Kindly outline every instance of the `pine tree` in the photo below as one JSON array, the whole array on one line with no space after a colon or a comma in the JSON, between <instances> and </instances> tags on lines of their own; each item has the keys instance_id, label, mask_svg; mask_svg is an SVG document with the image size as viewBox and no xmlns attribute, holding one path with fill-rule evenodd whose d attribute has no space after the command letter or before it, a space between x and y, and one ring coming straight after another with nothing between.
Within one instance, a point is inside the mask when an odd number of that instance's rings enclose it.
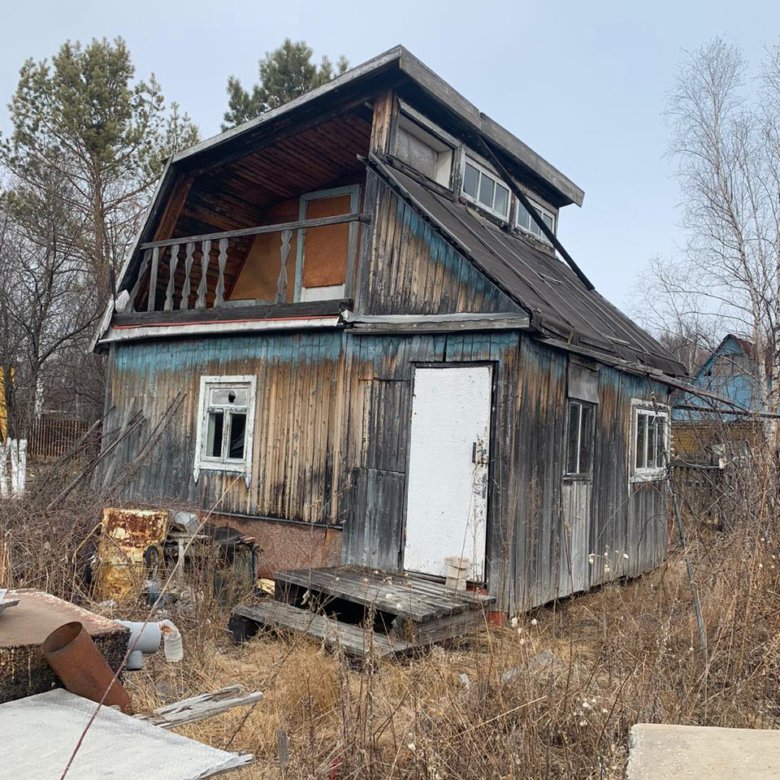
<instances>
[{"instance_id":1,"label":"pine tree","mask_svg":"<svg viewBox=\"0 0 780 780\"><path fill-rule=\"evenodd\" d=\"M167 157L174 151L197 142L197 130L174 102L168 111L160 87L152 75L148 81L134 81L134 68L127 45L119 38L114 41L94 40L86 46L67 41L50 62L28 60L21 69L18 85L10 106L12 131L1 150L3 162L16 179L15 188L24 191L28 206L53 175L64 183L63 192L68 210L82 225L78 239L86 262L94 275L100 305L113 290L113 277L122 260Z\"/></svg>"},{"instance_id":2,"label":"pine tree","mask_svg":"<svg viewBox=\"0 0 780 780\"><path fill-rule=\"evenodd\" d=\"M342 54L335 65L324 55L319 66L312 62L313 51L304 41L294 42L286 38L284 43L272 52L268 52L258 63L259 83L252 86L251 91L246 90L238 79L232 76L228 80L228 110L224 115L222 129L226 130L280 106L312 89L328 82L348 69L348 62Z\"/></svg>"}]
</instances>

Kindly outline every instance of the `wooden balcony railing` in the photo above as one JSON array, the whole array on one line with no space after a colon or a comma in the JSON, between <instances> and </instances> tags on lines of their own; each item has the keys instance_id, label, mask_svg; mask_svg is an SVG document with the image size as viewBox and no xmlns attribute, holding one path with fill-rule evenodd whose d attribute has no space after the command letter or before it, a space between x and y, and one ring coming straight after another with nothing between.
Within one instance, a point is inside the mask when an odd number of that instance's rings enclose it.
<instances>
[{"instance_id":1,"label":"wooden balcony railing","mask_svg":"<svg viewBox=\"0 0 780 780\"><path fill-rule=\"evenodd\" d=\"M135 283L130 290L126 311L146 312L214 308L224 304L226 293L226 270L236 256L244 257L254 237L261 234L280 233L280 270L277 287L276 303L286 301L291 241L295 232L348 223L369 222L369 216L354 213L349 214L239 229L231 231L175 238L145 243L140 246L142 257Z\"/></svg>"}]
</instances>

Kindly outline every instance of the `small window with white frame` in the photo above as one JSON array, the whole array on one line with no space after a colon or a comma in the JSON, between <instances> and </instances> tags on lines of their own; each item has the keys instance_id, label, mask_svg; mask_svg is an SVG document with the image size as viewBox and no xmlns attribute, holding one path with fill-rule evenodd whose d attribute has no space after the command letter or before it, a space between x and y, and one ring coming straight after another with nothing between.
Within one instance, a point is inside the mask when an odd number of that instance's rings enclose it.
<instances>
[{"instance_id":1,"label":"small window with white frame","mask_svg":"<svg viewBox=\"0 0 780 780\"><path fill-rule=\"evenodd\" d=\"M497 176L469 157L464 157L462 191L465 197L504 220L508 220L511 198L509 189Z\"/></svg>"},{"instance_id":2,"label":"small window with white frame","mask_svg":"<svg viewBox=\"0 0 780 780\"><path fill-rule=\"evenodd\" d=\"M668 407L655 405L648 402L633 400L633 417L632 468L634 478L639 480L658 479L665 477L668 460L669 437L668 424L669 417Z\"/></svg>"},{"instance_id":3,"label":"small window with white frame","mask_svg":"<svg viewBox=\"0 0 780 780\"><path fill-rule=\"evenodd\" d=\"M256 378L252 376L202 376L200 384L200 397L194 474L196 482L201 470L243 473L248 485L251 477L251 465L254 417Z\"/></svg>"},{"instance_id":4,"label":"small window with white frame","mask_svg":"<svg viewBox=\"0 0 780 780\"><path fill-rule=\"evenodd\" d=\"M516 208L515 221L516 226L522 230L531 234L545 243L550 243L537 222L518 199ZM536 210L545 224L554 235L555 232L555 215L551 212L532 200L528 200Z\"/></svg>"}]
</instances>

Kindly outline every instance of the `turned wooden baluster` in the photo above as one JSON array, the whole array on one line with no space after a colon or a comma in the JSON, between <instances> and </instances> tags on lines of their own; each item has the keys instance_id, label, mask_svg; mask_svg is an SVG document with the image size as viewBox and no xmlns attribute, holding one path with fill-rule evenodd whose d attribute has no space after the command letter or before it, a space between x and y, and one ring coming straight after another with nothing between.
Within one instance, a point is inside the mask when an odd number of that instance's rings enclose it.
<instances>
[{"instance_id":1,"label":"turned wooden baluster","mask_svg":"<svg viewBox=\"0 0 780 780\"><path fill-rule=\"evenodd\" d=\"M152 251L152 256L150 276L149 291L147 302L147 311L151 312L155 310L156 294L159 260L159 247L155 247Z\"/></svg>"},{"instance_id":2,"label":"turned wooden baluster","mask_svg":"<svg viewBox=\"0 0 780 780\"><path fill-rule=\"evenodd\" d=\"M292 230L284 230L281 234L281 262L280 273L278 278L277 293L276 299L280 304L286 300L286 292L288 280L287 275L287 264L290 251L290 246L292 234Z\"/></svg>"},{"instance_id":3,"label":"turned wooden baluster","mask_svg":"<svg viewBox=\"0 0 780 780\"><path fill-rule=\"evenodd\" d=\"M171 252L169 264L169 279L166 292L166 297L164 306L164 310L169 311L173 309L173 298L175 287L175 275L178 262L179 244L175 244L171 249Z\"/></svg>"},{"instance_id":4,"label":"turned wooden baluster","mask_svg":"<svg viewBox=\"0 0 780 780\"><path fill-rule=\"evenodd\" d=\"M179 308L186 311L189 307L189 301L191 290L191 271L193 263L194 246L194 242L187 242L186 246L185 263L185 277L182 289L182 296L180 302Z\"/></svg>"},{"instance_id":5,"label":"turned wooden baluster","mask_svg":"<svg viewBox=\"0 0 780 780\"><path fill-rule=\"evenodd\" d=\"M206 295L208 287L208 269L210 261L211 240L202 241L201 275L195 307L196 308L206 308Z\"/></svg>"},{"instance_id":6,"label":"turned wooden baluster","mask_svg":"<svg viewBox=\"0 0 780 780\"><path fill-rule=\"evenodd\" d=\"M215 291L215 295L214 306L218 306L223 303L225 290L224 274L227 258L227 253L229 240L227 238L219 239L218 271L218 279Z\"/></svg>"}]
</instances>

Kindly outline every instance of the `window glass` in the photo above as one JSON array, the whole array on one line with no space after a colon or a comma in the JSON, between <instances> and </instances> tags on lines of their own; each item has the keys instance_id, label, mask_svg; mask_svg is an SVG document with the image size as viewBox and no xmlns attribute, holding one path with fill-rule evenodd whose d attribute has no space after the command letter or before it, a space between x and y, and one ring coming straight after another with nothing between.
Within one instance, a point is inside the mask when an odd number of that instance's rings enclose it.
<instances>
[{"instance_id":1,"label":"window glass","mask_svg":"<svg viewBox=\"0 0 780 780\"><path fill-rule=\"evenodd\" d=\"M196 481L201 470L237 472L243 473L248 485L251 478L250 460L253 429L253 408L255 393L255 377L232 376L228 377L202 377L200 399L194 474Z\"/></svg>"},{"instance_id":2,"label":"window glass","mask_svg":"<svg viewBox=\"0 0 780 780\"><path fill-rule=\"evenodd\" d=\"M566 474L572 476L585 476L591 474L593 463L593 458L595 427L595 404L571 399L568 404L566 454Z\"/></svg>"},{"instance_id":3,"label":"window glass","mask_svg":"<svg viewBox=\"0 0 780 780\"><path fill-rule=\"evenodd\" d=\"M246 427L246 413L233 413L230 418L230 431L229 452L228 457L234 459L243 459L244 455Z\"/></svg>"},{"instance_id":4,"label":"window glass","mask_svg":"<svg viewBox=\"0 0 780 780\"><path fill-rule=\"evenodd\" d=\"M510 191L497 182L495 190L495 197L493 207L495 211L503 215L508 214L509 192Z\"/></svg>"},{"instance_id":5,"label":"window glass","mask_svg":"<svg viewBox=\"0 0 780 780\"><path fill-rule=\"evenodd\" d=\"M639 413L637 417L636 446L636 451L635 464L637 468L644 468L646 465L646 436L647 414Z\"/></svg>"},{"instance_id":6,"label":"window glass","mask_svg":"<svg viewBox=\"0 0 780 780\"><path fill-rule=\"evenodd\" d=\"M595 428L595 405L586 403L581 404L581 434L580 455L579 472L585 474L589 474L592 472Z\"/></svg>"},{"instance_id":7,"label":"window glass","mask_svg":"<svg viewBox=\"0 0 780 780\"><path fill-rule=\"evenodd\" d=\"M567 439L567 447L566 474L574 474L578 473L579 438L580 420L580 412L581 408L579 404L569 402L568 413L567 428L568 432Z\"/></svg>"},{"instance_id":8,"label":"window glass","mask_svg":"<svg viewBox=\"0 0 780 780\"><path fill-rule=\"evenodd\" d=\"M516 220L518 226L526 230L530 230L531 220L531 216L525 207L518 200Z\"/></svg>"},{"instance_id":9,"label":"window glass","mask_svg":"<svg viewBox=\"0 0 780 780\"><path fill-rule=\"evenodd\" d=\"M489 208L493 208L494 182L486 176L482 175L480 181L479 196L478 200Z\"/></svg>"},{"instance_id":10,"label":"window glass","mask_svg":"<svg viewBox=\"0 0 780 780\"><path fill-rule=\"evenodd\" d=\"M462 191L467 196L504 219L508 218L510 199L510 191L495 175L467 160L464 167Z\"/></svg>"},{"instance_id":11,"label":"window glass","mask_svg":"<svg viewBox=\"0 0 780 780\"><path fill-rule=\"evenodd\" d=\"M208 417L208 429L206 449L207 456L217 458L221 458L222 454L222 446L224 422L224 412L220 411L210 411Z\"/></svg>"},{"instance_id":12,"label":"window glass","mask_svg":"<svg viewBox=\"0 0 780 780\"><path fill-rule=\"evenodd\" d=\"M518 200L516 215L516 226L529 232L541 240L549 243L540 226L523 205ZM530 201L538 214L549 229L554 233L555 219L554 215L538 204Z\"/></svg>"},{"instance_id":13,"label":"window glass","mask_svg":"<svg viewBox=\"0 0 780 780\"><path fill-rule=\"evenodd\" d=\"M477 198L479 183L479 170L467 162L465 166L463 188L464 193L473 198Z\"/></svg>"},{"instance_id":14,"label":"window glass","mask_svg":"<svg viewBox=\"0 0 780 780\"><path fill-rule=\"evenodd\" d=\"M635 471L652 477L659 476L666 465L667 431L667 412L644 409L637 409L635 413L634 433L635 441L635 450L634 463Z\"/></svg>"}]
</instances>

